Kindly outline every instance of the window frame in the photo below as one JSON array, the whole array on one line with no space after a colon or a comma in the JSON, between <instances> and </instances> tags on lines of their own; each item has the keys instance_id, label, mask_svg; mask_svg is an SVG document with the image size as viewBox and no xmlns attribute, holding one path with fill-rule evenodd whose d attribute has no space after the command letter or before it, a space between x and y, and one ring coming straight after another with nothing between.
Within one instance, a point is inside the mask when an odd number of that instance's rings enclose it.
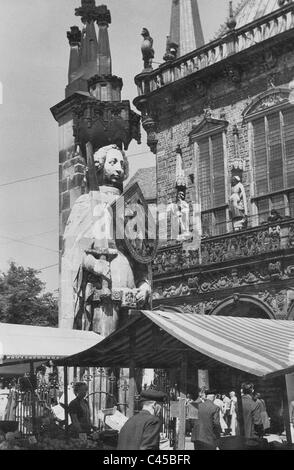
<instances>
[{"instance_id":1,"label":"window frame","mask_svg":"<svg viewBox=\"0 0 294 470\"><path fill-rule=\"evenodd\" d=\"M224 203L217 206L213 206L208 209L201 210L201 219L203 214L211 214L212 218L211 226L211 234L208 236L220 236L227 233L229 230L229 216L228 209L229 211L228 198L228 179L227 164L228 160L227 149L227 136L226 138L227 128L229 123L226 121L209 118L205 118L199 125L194 128L190 134L190 140L193 145L193 154L195 163L195 178L197 203L199 203L201 208L201 199L199 178L200 178L199 170L200 154L199 142L207 137L209 145L209 151L210 183L213 192L214 190L213 156L212 145L212 137L216 135L221 135L223 148L223 153L224 187L225 200ZM215 233L216 226L216 212L223 209L225 212L224 233L221 233L221 226L217 233ZM210 124L210 128L205 131L205 125Z\"/></svg>"},{"instance_id":2,"label":"window frame","mask_svg":"<svg viewBox=\"0 0 294 470\"><path fill-rule=\"evenodd\" d=\"M258 112L250 112L246 113L245 119L248 125L249 157L251 171L250 198L252 210L252 226L256 226L260 224L262 218L262 214L259 214L258 206L258 202L264 200L268 200L268 216L274 207L273 199L275 196L282 195L284 196L284 204L285 216L290 216L290 193L294 193L294 186L286 186L287 180L285 139L284 132L284 116L283 112L294 106L288 100L284 99L279 103L265 108ZM266 170L267 178L267 185L269 190L270 186L270 176L269 172L270 150L268 120L268 116L279 113L280 132L282 155L283 173L283 186L280 190L272 191L268 190L266 193L258 195L256 189L255 173L256 169L255 162L254 133L253 122L262 118L263 118L265 131L266 151L266 162L267 166ZM262 99L265 95L264 93L260 100L255 99L255 104L262 101ZM278 90L273 90L277 93L278 93ZM281 91L285 93L285 89Z\"/></svg>"}]
</instances>

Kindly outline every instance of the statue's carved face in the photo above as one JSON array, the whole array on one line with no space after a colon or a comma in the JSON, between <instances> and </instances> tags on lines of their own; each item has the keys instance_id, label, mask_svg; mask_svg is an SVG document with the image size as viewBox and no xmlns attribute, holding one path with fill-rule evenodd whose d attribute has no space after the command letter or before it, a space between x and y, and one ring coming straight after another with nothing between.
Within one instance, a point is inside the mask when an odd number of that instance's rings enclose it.
<instances>
[{"instance_id":1,"label":"statue's carved face","mask_svg":"<svg viewBox=\"0 0 294 470\"><path fill-rule=\"evenodd\" d=\"M116 186L122 183L124 179L125 169L125 165L123 156L121 152L117 149L110 149L107 153L103 171L103 179L105 184L110 184Z\"/></svg>"}]
</instances>

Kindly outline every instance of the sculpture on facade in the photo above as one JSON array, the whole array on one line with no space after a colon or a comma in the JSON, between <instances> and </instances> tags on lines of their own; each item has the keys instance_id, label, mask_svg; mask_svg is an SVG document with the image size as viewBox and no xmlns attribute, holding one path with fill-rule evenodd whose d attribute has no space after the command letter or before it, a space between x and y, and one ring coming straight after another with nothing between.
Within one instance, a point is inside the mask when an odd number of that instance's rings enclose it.
<instances>
[{"instance_id":1,"label":"sculpture on facade","mask_svg":"<svg viewBox=\"0 0 294 470\"><path fill-rule=\"evenodd\" d=\"M153 39L150 35L148 30L144 27L141 34L143 38L143 41L141 47L142 55L144 63L144 70L148 70L152 69L152 59L154 58Z\"/></svg>"},{"instance_id":2,"label":"sculpture on facade","mask_svg":"<svg viewBox=\"0 0 294 470\"><path fill-rule=\"evenodd\" d=\"M233 176L232 181L232 187L231 194L229 202L230 214L234 230L241 230L242 228L246 228L248 211L247 210L247 202L245 190L243 185L239 176Z\"/></svg>"},{"instance_id":3,"label":"sculpture on facade","mask_svg":"<svg viewBox=\"0 0 294 470\"><path fill-rule=\"evenodd\" d=\"M80 196L76 201L70 214L64 234L64 250L62 260L62 273L61 280L63 287L61 300L63 316L60 326L73 327L77 329L92 330L104 336L111 334L121 323L129 308L146 305L150 292L150 284L148 278L148 266L135 260L125 248L123 242L113 230L113 216L112 205L121 197L123 181L128 175L128 163L125 154L115 144L101 148L92 155L88 147L88 193ZM89 162L92 156L92 168Z\"/></svg>"}]
</instances>

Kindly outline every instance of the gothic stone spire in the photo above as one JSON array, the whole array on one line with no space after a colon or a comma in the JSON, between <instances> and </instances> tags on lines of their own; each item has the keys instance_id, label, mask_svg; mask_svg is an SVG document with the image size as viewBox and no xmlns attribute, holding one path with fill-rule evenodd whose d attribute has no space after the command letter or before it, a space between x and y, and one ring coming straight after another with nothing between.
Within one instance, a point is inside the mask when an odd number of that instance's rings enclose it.
<instances>
[{"instance_id":1,"label":"gothic stone spire","mask_svg":"<svg viewBox=\"0 0 294 470\"><path fill-rule=\"evenodd\" d=\"M172 0L172 6L170 30L170 42L178 45L178 49L177 56L179 57L196 49L204 45L204 40L197 0Z\"/></svg>"},{"instance_id":2,"label":"gothic stone spire","mask_svg":"<svg viewBox=\"0 0 294 470\"><path fill-rule=\"evenodd\" d=\"M69 84L66 91L67 96L76 91L88 92L88 80L95 76L110 76L112 72L111 54L110 49L108 33L108 26L111 22L111 16L109 11L105 5L96 6L95 0L81 0L81 7L75 9L76 16L80 16L84 25L82 33L77 26L71 27L71 31L67 34L70 44L71 49L69 67ZM98 23L99 33L98 41L96 32L95 23Z\"/></svg>"}]
</instances>

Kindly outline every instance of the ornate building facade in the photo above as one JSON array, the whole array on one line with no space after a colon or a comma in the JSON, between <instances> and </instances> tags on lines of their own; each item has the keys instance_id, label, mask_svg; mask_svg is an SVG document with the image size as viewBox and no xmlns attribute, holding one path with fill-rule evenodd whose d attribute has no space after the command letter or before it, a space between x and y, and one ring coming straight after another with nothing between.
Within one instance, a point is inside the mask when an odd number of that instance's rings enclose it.
<instances>
[{"instance_id":1,"label":"ornate building facade","mask_svg":"<svg viewBox=\"0 0 294 470\"><path fill-rule=\"evenodd\" d=\"M184 172L186 176L185 197L187 204L198 203L201 208L201 242L198 248L189 250L186 243L179 241L162 242L153 266L153 307L175 308L182 312L196 312L203 315L229 315L290 320L294 319L294 68L294 2L288 1L244 0L234 12L231 5L229 19L215 39L204 46L201 42L201 25L196 1L179 0L172 2L171 30L163 63L158 68L144 71L134 78L139 92L133 103L141 113L150 148L156 155L157 177L157 203L177 202L177 159L180 152ZM188 8L193 14L193 26L183 36L184 20Z\"/></svg>"}]
</instances>

